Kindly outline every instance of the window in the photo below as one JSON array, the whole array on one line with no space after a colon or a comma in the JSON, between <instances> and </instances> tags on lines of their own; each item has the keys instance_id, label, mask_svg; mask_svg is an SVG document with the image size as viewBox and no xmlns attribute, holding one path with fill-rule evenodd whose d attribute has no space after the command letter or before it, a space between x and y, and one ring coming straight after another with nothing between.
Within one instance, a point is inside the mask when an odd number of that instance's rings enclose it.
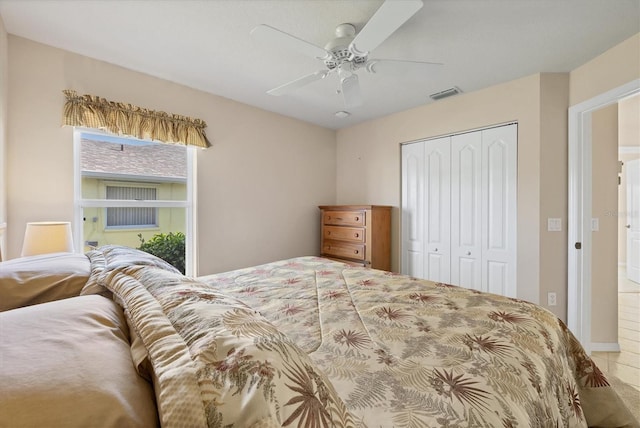
<instances>
[{"instance_id":1,"label":"window","mask_svg":"<svg viewBox=\"0 0 640 428\"><path fill-rule=\"evenodd\" d=\"M194 252L195 244L194 240L195 216L193 208L195 191L194 174L195 148L178 145L172 145L104 134L98 131L76 128L74 132L75 168L75 212L74 233L77 248L89 249L108 244L124 245L135 248L140 247L142 239L148 241L158 234L185 233L185 254L187 275L195 275Z\"/></svg>"},{"instance_id":2,"label":"window","mask_svg":"<svg viewBox=\"0 0 640 428\"><path fill-rule=\"evenodd\" d=\"M106 209L106 228L145 227L157 227L157 208L147 207L112 207ZM156 200L157 188L106 185L106 199L111 200L130 200L147 201Z\"/></svg>"}]
</instances>

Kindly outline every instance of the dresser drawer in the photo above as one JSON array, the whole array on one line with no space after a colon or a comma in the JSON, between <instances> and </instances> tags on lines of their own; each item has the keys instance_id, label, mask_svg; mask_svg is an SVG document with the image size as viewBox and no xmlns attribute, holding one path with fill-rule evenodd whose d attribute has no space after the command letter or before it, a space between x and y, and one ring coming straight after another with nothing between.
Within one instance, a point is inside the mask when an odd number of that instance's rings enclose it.
<instances>
[{"instance_id":1,"label":"dresser drawer","mask_svg":"<svg viewBox=\"0 0 640 428\"><path fill-rule=\"evenodd\" d=\"M334 241L324 241L322 248L322 252L324 255L333 256L358 260L365 260L365 246L359 244Z\"/></svg>"},{"instance_id":2,"label":"dresser drawer","mask_svg":"<svg viewBox=\"0 0 640 428\"><path fill-rule=\"evenodd\" d=\"M365 242L365 229L363 228L346 227L338 226L324 226L323 231L323 235L324 239L330 239L346 241L361 242Z\"/></svg>"},{"instance_id":3,"label":"dresser drawer","mask_svg":"<svg viewBox=\"0 0 640 428\"><path fill-rule=\"evenodd\" d=\"M323 224L333 225L352 226L366 226L365 217L365 211L323 211Z\"/></svg>"}]
</instances>

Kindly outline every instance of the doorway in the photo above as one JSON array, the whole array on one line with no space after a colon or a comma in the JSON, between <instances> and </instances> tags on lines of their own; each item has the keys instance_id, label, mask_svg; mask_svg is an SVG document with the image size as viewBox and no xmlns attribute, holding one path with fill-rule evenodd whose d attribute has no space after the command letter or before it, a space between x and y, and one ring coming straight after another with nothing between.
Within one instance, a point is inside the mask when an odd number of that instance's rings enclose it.
<instances>
[{"instance_id":1,"label":"doorway","mask_svg":"<svg viewBox=\"0 0 640 428\"><path fill-rule=\"evenodd\" d=\"M568 246L568 326L589 354L592 350L591 321L592 290L591 275L593 242L592 241L592 229L598 225L593 220L592 199L592 114L596 111L640 92L640 78L574 106L569 109L569 213Z\"/></svg>"}]
</instances>

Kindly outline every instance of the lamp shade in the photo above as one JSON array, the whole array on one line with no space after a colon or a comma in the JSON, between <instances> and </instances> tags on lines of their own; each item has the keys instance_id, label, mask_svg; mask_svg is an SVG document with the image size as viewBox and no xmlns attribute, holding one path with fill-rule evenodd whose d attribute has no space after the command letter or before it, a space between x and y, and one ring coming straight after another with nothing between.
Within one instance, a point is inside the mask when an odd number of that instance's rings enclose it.
<instances>
[{"instance_id":1,"label":"lamp shade","mask_svg":"<svg viewBox=\"0 0 640 428\"><path fill-rule=\"evenodd\" d=\"M28 222L26 227L21 256L23 257L28 256L59 252L73 252L74 248L70 222Z\"/></svg>"}]
</instances>

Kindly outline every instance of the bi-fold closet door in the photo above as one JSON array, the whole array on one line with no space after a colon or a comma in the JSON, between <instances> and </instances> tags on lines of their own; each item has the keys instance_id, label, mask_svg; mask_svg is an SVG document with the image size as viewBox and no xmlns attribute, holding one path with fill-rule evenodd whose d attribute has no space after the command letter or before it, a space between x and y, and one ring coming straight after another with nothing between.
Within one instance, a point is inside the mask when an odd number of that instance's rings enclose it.
<instances>
[{"instance_id":1,"label":"bi-fold closet door","mask_svg":"<svg viewBox=\"0 0 640 428\"><path fill-rule=\"evenodd\" d=\"M413 276L514 297L516 296L516 242L517 132L517 124L512 124L488 129L402 145L402 272Z\"/></svg>"}]
</instances>

